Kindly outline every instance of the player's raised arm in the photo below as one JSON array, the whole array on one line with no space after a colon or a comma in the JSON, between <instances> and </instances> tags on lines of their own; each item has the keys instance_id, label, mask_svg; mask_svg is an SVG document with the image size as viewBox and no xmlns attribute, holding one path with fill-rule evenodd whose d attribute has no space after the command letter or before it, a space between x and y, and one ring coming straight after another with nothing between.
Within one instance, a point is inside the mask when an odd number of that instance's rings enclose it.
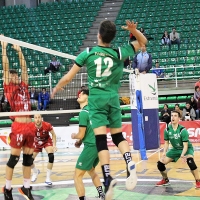
<instances>
[{"instance_id":1,"label":"player's raised arm","mask_svg":"<svg viewBox=\"0 0 200 200\"><path fill-rule=\"evenodd\" d=\"M3 73L3 78L4 82L6 85L9 84L9 63L7 55L7 49L6 49L8 44L7 42L1 41L2 51L2 57Z\"/></svg>"},{"instance_id":2,"label":"player's raised arm","mask_svg":"<svg viewBox=\"0 0 200 200\"><path fill-rule=\"evenodd\" d=\"M61 87L63 87L69 83L79 71L81 68L75 64L73 66L68 73L61 78L56 86L53 90L51 97L52 99L56 93L57 92L63 88Z\"/></svg>"},{"instance_id":3,"label":"player's raised arm","mask_svg":"<svg viewBox=\"0 0 200 200\"><path fill-rule=\"evenodd\" d=\"M147 43L147 39L146 38L141 32L137 30L137 23L138 25L137 21L135 24L134 21L127 20L126 22L126 26L122 26L123 29L128 30L135 36L137 41L133 41L132 43L135 49L135 51L138 51L142 45Z\"/></svg>"},{"instance_id":4,"label":"player's raised arm","mask_svg":"<svg viewBox=\"0 0 200 200\"><path fill-rule=\"evenodd\" d=\"M27 84L28 84L28 75L26 61L22 52L21 47L17 45L13 45L12 48L16 50L18 53L19 59L21 70L21 77L23 82Z\"/></svg>"}]
</instances>

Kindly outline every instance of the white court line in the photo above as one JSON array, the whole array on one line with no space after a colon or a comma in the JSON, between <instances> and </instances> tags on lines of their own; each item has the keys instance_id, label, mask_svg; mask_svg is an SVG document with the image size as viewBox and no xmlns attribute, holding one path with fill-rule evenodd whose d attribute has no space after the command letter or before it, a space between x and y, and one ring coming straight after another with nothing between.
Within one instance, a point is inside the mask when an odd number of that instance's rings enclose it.
<instances>
[{"instance_id":1,"label":"white court line","mask_svg":"<svg viewBox=\"0 0 200 200\"><path fill-rule=\"evenodd\" d=\"M74 180L69 180L67 181L62 181L52 182L52 186L49 186L45 183L32 184L30 185L34 187L45 186L50 187L58 185L69 185L74 184ZM147 178L143 179L139 179L136 181L141 182L157 182L161 180L159 179L150 179L152 178L146 179ZM174 183L178 182L181 183L179 182L188 183L192 183L196 181L179 180L170 180L170 182L174 182ZM83 183L92 183L92 180L90 179L87 179L83 180ZM127 180L123 178L124 179L117 179L118 182L124 182ZM18 188L22 186L23 185L12 185L13 188ZM102 182L105 180L101 179L101 183Z\"/></svg>"},{"instance_id":2,"label":"white court line","mask_svg":"<svg viewBox=\"0 0 200 200\"><path fill-rule=\"evenodd\" d=\"M149 158L153 155L157 153L163 149L165 148L161 148L159 149L155 152L148 156L146 157ZM116 175L116 177L117 177L126 172L126 170L123 171ZM137 165L145 160L140 160L140 161L135 164Z\"/></svg>"}]
</instances>

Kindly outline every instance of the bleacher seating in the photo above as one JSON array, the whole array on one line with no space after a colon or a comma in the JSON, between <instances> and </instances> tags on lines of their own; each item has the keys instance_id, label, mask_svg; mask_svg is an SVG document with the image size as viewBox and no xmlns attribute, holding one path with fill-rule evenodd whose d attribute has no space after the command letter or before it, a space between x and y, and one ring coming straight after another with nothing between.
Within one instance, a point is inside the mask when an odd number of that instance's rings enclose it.
<instances>
[{"instance_id":1,"label":"bleacher seating","mask_svg":"<svg viewBox=\"0 0 200 200\"><path fill-rule=\"evenodd\" d=\"M86 36L96 16L104 0L83 1L85 0L76 1L72 1L64 1L49 3L41 3L38 7L29 9L24 6L26 5L21 5L2 7L0 10L0 33L3 33L5 36L20 40L37 45L70 54L75 55ZM42 75L45 67L47 67L52 55L23 48L22 49L26 59L29 73L33 75ZM10 64L13 68L17 68L19 66L18 59L13 51L10 47L8 53ZM58 58L62 64L61 72L68 70L68 66L73 62L68 59ZM44 79L38 79L30 82L30 85L37 86L45 85L48 81L48 76ZM61 76L57 73L58 77L54 75L54 80L58 80ZM0 61L0 74L2 71L2 65ZM2 80L0 80L0 88L2 88Z\"/></svg>"},{"instance_id":2,"label":"bleacher seating","mask_svg":"<svg viewBox=\"0 0 200 200\"><path fill-rule=\"evenodd\" d=\"M149 1L147 0L125 0L118 15L116 21L118 31L116 39L113 43L117 46L123 44L123 41L126 41L130 34L121 29L121 24L123 24L126 19L132 19L135 21L139 22L138 27L143 27L145 31L148 36L153 37L153 40L150 40L148 46L147 51L151 53L153 58L154 64L156 59L160 61L160 65L165 67L165 73L166 77L170 77L175 76L174 70L169 68L168 66L173 67L183 65L182 70L178 72L177 76L181 79L191 79L195 77L199 76L200 58L200 52L198 42L199 42L200 22L199 18L200 14L200 0L192 0L190 1L184 0L164 1L154 0ZM181 39L181 45L179 51L177 45L173 45L170 52L168 46L161 46L161 38L164 31L167 30L169 34L175 26L178 33L179 31ZM193 65L198 67L191 69L187 70L187 65Z\"/></svg>"}]
</instances>

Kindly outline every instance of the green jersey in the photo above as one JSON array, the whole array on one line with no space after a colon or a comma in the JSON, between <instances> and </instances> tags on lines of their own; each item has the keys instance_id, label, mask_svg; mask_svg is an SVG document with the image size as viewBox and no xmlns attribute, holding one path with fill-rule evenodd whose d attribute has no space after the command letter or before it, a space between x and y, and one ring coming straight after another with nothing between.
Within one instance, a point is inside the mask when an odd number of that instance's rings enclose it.
<instances>
[{"instance_id":1,"label":"green jersey","mask_svg":"<svg viewBox=\"0 0 200 200\"><path fill-rule=\"evenodd\" d=\"M172 125L169 125L167 129L165 129L164 134L164 140L169 141L170 141L170 142L173 147L173 148L181 150L183 149L183 142L188 142L188 148L191 148L192 146L191 142L189 140L189 136L188 132L185 127L184 127L180 125L179 124L176 130L177 131L174 131Z\"/></svg>"},{"instance_id":2,"label":"green jersey","mask_svg":"<svg viewBox=\"0 0 200 200\"><path fill-rule=\"evenodd\" d=\"M89 144L89 145L93 144L96 145L96 142L94 133L92 128L90 124L89 115L88 106L85 106L81 111L79 114L79 127L86 127L86 132L84 138L82 140L84 144Z\"/></svg>"},{"instance_id":3,"label":"green jersey","mask_svg":"<svg viewBox=\"0 0 200 200\"><path fill-rule=\"evenodd\" d=\"M103 92L118 92L118 91L120 84L120 80L122 76L123 72L124 62L129 56L133 56L134 52L134 48L132 44L130 44L123 47L119 47L118 49L113 49L109 47L96 46L92 48L88 48L78 55L75 61L75 62L80 68L84 65L86 65L88 76L88 78L90 94L99 94Z\"/></svg>"}]
</instances>

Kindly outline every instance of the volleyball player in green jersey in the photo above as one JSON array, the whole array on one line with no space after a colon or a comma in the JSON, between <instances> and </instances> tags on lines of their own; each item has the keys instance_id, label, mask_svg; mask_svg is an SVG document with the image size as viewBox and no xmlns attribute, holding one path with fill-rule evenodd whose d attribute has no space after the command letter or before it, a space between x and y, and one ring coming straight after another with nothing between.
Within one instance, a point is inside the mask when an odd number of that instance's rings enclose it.
<instances>
[{"instance_id":1,"label":"volleyball player in green jersey","mask_svg":"<svg viewBox=\"0 0 200 200\"><path fill-rule=\"evenodd\" d=\"M82 180L84 175L87 171L89 175L90 175L99 195L99 199L104 200L104 194L99 176L98 175L95 171L95 168L99 162L98 153L96 146L96 143L94 133L92 128L90 124L88 106L88 100L89 90L84 89L80 94L77 100L82 110L79 114L79 132L77 133L72 133L71 138L74 139L78 139L78 140L75 144L76 147L80 147L80 146L83 142L84 146L83 150L78 158L75 170L74 178L76 190L80 200L85 200L85 190L84 185Z\"/></svg>"},{"instance_id":2,"label":"volleyball player in green jersey","mask_svg":"<svg viewBox=\"0 0 200 200\"><path fill-rule=\"evenodd\" d=\"M171 162L175 162L180 158L182 158L185 163L186 161L196 181L196 188L200 188L200 182L198 170L193 158L194 152L193 146L189 140L189 136L188 132L185 127L179 124L180 118L180 113L177 111L172 111L171 116L171 123L165 131L164 134L165 145L164 146L164 151L162 156L160 160L157 164L158 169L163 177L164 178L155 185L158 186L165 186L170 184L169 181L165 165ZM169 142L171 143L172 147L169 151L167 151L169 147Z\"/></svg>"},{"instance_id":3,"label":"volleyball player in green jersey","mask_svg":"<svg viewBox=\"0 0 200 200\"><path fill-rule=\"evenodd\" d=\"M118 91L120 84L120 79L122 76L125 59L134 55L134 53L140 49L141 45L146 44L147 40L141 32L137 30L137 24L128 20L126 22L126 26L121 27L124 29L129 30L136 38L138 40L117 49L110 48L110 44L116 34L116 28L114 23L108 20L101 22L97 37L99 45L92 48L88 48L76 57L75 63L69 72L61 79L53 90L52 97L54 96L56 92L71 81L81 68L84 65L86 65L88 76L90 94L88 103L91 125L95 134L97 148L104 179L105 193L105 200L111 200L113 195L113 187L117 182L110 175L110 157L107 145L107 139L106 135L107 131L105 127L109 126L113 142L119 149L123 156L127 165L129 175L126 181L126 188L131 191L135 186L137 182L135 164L132 160L129 145L122 135L121 120L121 113L119 101Z\"/></svg>"}]
</instances>

